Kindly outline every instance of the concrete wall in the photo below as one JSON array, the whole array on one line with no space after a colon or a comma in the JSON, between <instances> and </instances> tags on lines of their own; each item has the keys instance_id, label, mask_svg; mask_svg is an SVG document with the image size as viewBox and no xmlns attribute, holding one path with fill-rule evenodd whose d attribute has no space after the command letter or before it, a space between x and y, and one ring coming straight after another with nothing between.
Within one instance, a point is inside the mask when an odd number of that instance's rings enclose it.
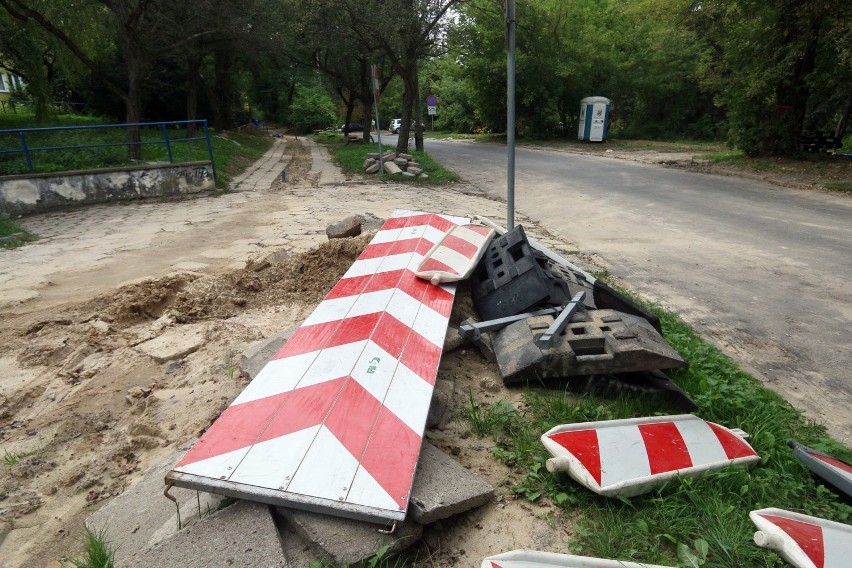
<instances>
[{"instance_id":1,"label":"concrete wall","mask_svg":"<svg viewBox=\"0 0 852 568\"><path fill-rule=\"evenodd\" d=\"M0 215L14 216L31 213L47 211L72 205L88 204L145 197L170 196L195 193L214 188L212 166L207 162L194 162L176 165L167 163L123 168L0 177Z\"/></svg>"}]
</instances>

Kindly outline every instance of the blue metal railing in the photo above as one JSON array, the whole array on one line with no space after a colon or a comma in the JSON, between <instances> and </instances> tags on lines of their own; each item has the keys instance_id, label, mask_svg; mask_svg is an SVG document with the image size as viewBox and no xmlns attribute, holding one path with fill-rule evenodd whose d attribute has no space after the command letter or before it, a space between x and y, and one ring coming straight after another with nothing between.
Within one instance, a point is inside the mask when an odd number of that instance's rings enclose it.
<instances>
[{"instance_id":1,"label":"blue metal railing","mask_svg":"<svg viewBox=\"0 0 852 568\"><path fill-rule=\"evenodd\" d=\"M178 121L137 123L57 127L22 128L0 130L0 135L7 134L17 134L20 142L20 149L0 149L0 155L7 154L23 154L29 172L34 172L33 153L44 151L125 146L163 145L166 149L170 164L174 161L172 149L172 143L205 140L214 180L216 180L216 170L207 119ZM162 134L162 139L154 140L141 140L137 142L115 142L51 146L29 146L26 137L28 133L42 133L51 132L125 128L130 127L158 127ZM170 138L168 126L186 126L192 124L203 126L203 136Z\"/></svg>"}]
</instances>

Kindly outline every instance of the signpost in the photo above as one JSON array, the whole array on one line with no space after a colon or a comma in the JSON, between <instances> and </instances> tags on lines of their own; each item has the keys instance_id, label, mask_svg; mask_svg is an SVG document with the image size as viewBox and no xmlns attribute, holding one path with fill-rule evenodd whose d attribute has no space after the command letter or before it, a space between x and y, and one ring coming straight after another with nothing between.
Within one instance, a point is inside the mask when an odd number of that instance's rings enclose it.
<instances>
[{"instance_id":1,"label":"signpost","mask_svg":"<svg viewBox=\"0 0 852 568\"><path fill-rule=\"evenodd\" d=\"M437 97L434 95L428 95L426 98L427 110L428 114L431 118L431 129L434 133L434 117L436 113L437 107Z\"/></svg>"},{"instance_id":2,"label":"signpost","mask_svg":"<svg viewBox=\"0 0 852 568\"><path fill-rule=\"evenodd\" d=\"M372 74L373 88L374 104L376 116L377 137L378 143L378 149L380 169L380 174L385 174L384 169L381 142L381 125L379 113L379 108L378 104L380 99L380 91L378 77L378 71L377 67L374 63L371 70Z\"/></svg>"}]
</instances>

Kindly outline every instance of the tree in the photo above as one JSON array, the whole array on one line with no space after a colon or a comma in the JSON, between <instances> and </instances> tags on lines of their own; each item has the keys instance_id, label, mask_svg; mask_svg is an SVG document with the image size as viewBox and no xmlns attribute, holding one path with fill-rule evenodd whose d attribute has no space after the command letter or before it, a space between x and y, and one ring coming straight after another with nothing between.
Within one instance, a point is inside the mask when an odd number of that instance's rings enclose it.
<instances>
[{"instance_id":1,"label":"tree","mask_svg":"<svg viewBox=\"0 0 852 568\"><path fill-rule=\"evenodd\" d=\"M836 111L823 113L840 119L839 127L844 124L841 115L848 116L852 86L852 69L849 64L849 23L852 11L845 0L806 0L784 1L733 0L727 1L701 2L692 9L696 27L702 30L716 51L716 58L705 67L703 80L718 91L717 102L728 112L731 142L751 155L790 155L796 152L798 137L826 100L833 101ZM813 93L820 93L818 100L813 98Z\"/></svg>"}]
</instances>

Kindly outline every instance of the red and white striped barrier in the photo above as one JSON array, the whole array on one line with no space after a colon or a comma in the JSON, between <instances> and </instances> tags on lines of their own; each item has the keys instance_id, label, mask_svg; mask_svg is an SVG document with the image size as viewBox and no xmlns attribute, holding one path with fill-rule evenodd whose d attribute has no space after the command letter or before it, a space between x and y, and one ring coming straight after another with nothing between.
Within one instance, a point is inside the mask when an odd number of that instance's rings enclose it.
<instances>
[{"instance_id":1,"label":"red and white striped barrier","mask_svg":"<svg viewBox=\"0 0 852 568\"><path fill-rule=\"evenodd\" d=\"M481 568L670 568L670 567L625 561L602 559L528 550L517 550L489 557L483 561Z\"/></svg>"},{"instance_id":2,"label":"red and white striped barrier","mask_svg":"<svg viewBox=\"0 0 852 568\"><path fill-rule=\"evenodd\" d=\"M443 237L426 255L416 272L416 275L436 285L442 282L454 282L468 278L482 256L495 233L494 229L476 224L468 224L452 227Z\"/></svg>"},{"instance_id":3,"label":"red and white striped barrier","mask_svg":"<svg viewBox=\"0 0 852 568\"><path fill-rule=\"evenodd\" d=\"M793 440L789 440L788 444L793 450L794 456L815 474L843 493L848 497L852 498L852 465L842 461L833 456L818 451Z\"/></svg>"},{"instance_id":4,"label":"red and white striped barrier","mask_svg":"<svg viewBox=\"0 0 852 568\"><path fill-rule=\"evenodd\" d=\"M726 428L691 415L678 415L583 423L558 426L545 433L540 439L553 457L546 462L549 472L564 471L583 486L601 495L630 497L644 493L672 478L685 475L695 476L705 471L733 465L755 465L760 459L751 446L736 433Z\"/></svg>"},{"instance_id":5,"label":"red and white striped barrier","mask_svg":"<svg viewBox=\"0 0 852 568\"><path fill-rule=\"evenodd\" d=\"M179 486L211 491L242 498L379 522L404 519L455 291L453 285L435 286L414 276L423 256L452 227L468 219L408 211L397 211L390 217L349 270L276 355L212 425L168 475L165 482Z\"/></svg>"},{"instance_id":6,"label":"red and white striped barrier","mask_svg":"<svg viewBox=\"0 0 852 568\"><path fill-rule=\"evenodd\" d=\"M750 512L750 517L759 530L754 535L754 541L758 546L775 551L790 564L798 568L847 568L852 565L852 526L775 508L768 508Z\"/></svg>"}]
</instances>

